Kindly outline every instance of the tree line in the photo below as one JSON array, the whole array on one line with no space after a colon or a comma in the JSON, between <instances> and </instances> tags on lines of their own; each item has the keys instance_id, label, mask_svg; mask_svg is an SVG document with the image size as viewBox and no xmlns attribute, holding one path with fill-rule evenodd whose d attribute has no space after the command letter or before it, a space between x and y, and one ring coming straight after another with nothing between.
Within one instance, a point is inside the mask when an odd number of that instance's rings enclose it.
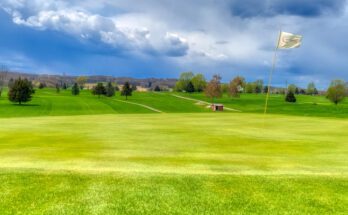
<instances>
[{"instance_id":1,"label":"tree line","mask_svg":"<svg viewBox=\"0 0 348 215\"><path fill-rule=\"evenodd\" d=\"M206 96L210 98L213 102L215 98L219 98L222 97L223 93L227 93L230 97L239 98L241 93L255 93L253 94L267 93L286 94L285 99L286 102L296 102L296 95L302 94L307 95L317 95L320 93L316 87L314 82L310 82L305 89L298 87L294 84L290 84L287 88L276 88L272 87L264 86L263 80L257 80L253 82L246 82L245 78L241 76L235 76L228 84L221 83L221 76L217 75L213 75L212 79L207 82L203 74L195 74L191 72L183 72L180 76L177 82L174 90L181 92L191 93L196 92L204 92ZM348 90L347 83L342 80L333 80L328 88L324 94L325 94L328 99L337 105L339 103L343 101L348 94Z\"/></svg>"},{"instance_id":2,"label":"tree line","mask_svg":"<svg viewBox=\"0 0 348 215\"><path fill-rule=\"evenodd\" d=\"M20 77L14 80L12 78L8 83L8 98L11 102L20 104L31 101L33 94L35 94L35 90L32 82L27 79L23 79ZM110 97L115 96L116 91L121 91L121 96L125 96L127 101L129 96L132 96L132 91L136 90L136 86L132 85L126 81L120 90L117 85L115 87L110 81L105 85L102 83L98 83L91 89L91 93L99 98L102 96ZM71 91L72 95L76 96L80 94L80 92L84 87L75 82L71 87ZM68 87L67 84L60 84L56 83L56 93L60 93L61 88L67 91ZM37 89L42 89L46 87L45 85L40 83ZM0 84L0 92L2 92L4 84Z\"/></svg>"}]
</instances>

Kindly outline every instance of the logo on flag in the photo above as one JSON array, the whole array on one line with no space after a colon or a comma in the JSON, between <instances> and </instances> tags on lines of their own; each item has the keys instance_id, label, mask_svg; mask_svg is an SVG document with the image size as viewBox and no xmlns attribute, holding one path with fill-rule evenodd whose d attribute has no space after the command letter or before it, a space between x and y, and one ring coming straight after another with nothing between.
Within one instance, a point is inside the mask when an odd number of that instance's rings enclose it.
<instances>
[{"instance_id":1,"label":"logo on flag","mask_svg":"<svg viewBox=\"0 0 348 215\"><path fill-rule=\"evenodd\" d=\"M278 48L281 49L285 49L296 48L300 47L302 39L302 37L301 35L297 35L285 32L281 32L280 35L278 44Z\"/></svg>"}]
</instances>

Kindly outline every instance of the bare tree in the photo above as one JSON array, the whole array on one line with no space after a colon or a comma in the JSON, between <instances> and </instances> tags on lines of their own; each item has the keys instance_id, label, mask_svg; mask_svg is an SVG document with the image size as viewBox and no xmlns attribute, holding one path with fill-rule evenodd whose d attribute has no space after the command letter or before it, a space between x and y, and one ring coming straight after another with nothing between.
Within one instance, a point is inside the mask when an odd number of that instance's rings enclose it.
<instances>
[{"instance_id":1,"label":"bare tree","mask_svg":"<svg viewBox=\"0 0 348 215\"><path fill-rule=\"evenodd\" d=\"M213 104L214 102L214 98L219 98L221 97L223 92L222 91L221 85L220 80L221 82L221 77L218 75L214 75L212 79L208 84L205 89L205 95L211 99Z\"/></svg>"},{"instance_id":2,"label":"bare tree","mask_svg":"<svg viewBox=\"0 0 348 215\"><path fill-rule=\"evenodd\" d=\"M229 96L239 98L240 96L240 92L242 92L245 86L245 79L243 77L239 76L238 76L231 80L229 85L228 88L228 92Z\"/></svg>"}]
</instances>

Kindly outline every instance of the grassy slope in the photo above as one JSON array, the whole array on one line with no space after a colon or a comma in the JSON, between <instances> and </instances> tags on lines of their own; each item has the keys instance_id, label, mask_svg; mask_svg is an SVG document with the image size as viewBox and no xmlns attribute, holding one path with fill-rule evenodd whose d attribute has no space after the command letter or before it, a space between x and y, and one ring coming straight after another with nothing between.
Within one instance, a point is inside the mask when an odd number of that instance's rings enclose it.
<instances>
[{"instance_id":1,"label":"grassy slope","mask_svg":"<svg viewBox=\"0 0 348 215\"><path fill-rule=\"evenodd\" d=\"M348 122L343 119L332 119L308 117L270 116L266 119L256 114L161 114L127 115L74 116L0 119L0 181L0 214L9 214L19 212L37 214L43 213L68 214L86 213L103 214L126 213L137 214L141 213L154 214L172 213L190 214L215 213L228 214L232 211L243 213L306 213L327 214L347 212L348 198L348 182L347 177L348 167L347 156Z\"/></svg>"},{"instance_id":2,"label":"grassy slope","mask_svg":"<svg viewBox=\"0 0 348 215\"><path fill-rule=\"evenodd\" d=\"M0 97L0 117L44 116L82 115L128 113L154 113L154 111L148 109L137 105L125 103L119 100L125 101L125 98L120 96L118 92L116 97L110 98L103 97L99 98L95 96L91 95L90 91L85 90L78 96L72 96L70 90L62 90L61 93L57 94L54 89L37 89L32 101L24 105L26 107L24 108L18 105L14 105L9 102L5 96ZM207 112L208 110L202 107L193 104L193 102L184 100L163 94L145 93L135 92L133 96L129 98L129 101L147 105L158 109L164 112ZM6 95L5 91L2 95Z\"/></svg>"},{"instance_id":3,"label":"grassy slope","mask_svg":"<svg viewBox=\"0 0 348 215\"><path fill-rule=\"evenodd\" d=\"M303 116L312 116L335 117L348 117L348 98L342 103L336 106L328 100L323 96L318 96L296 95L297 103L293 104L284 102L284 95L272 95L270 96L268 112L270 113L277 114L296 115ZM231 98L225 95L221 98L215 100L216 103L222 103L228 107L240 110L244 112L251 113L263 113L264 110L265 96L264 94L257 95L253 94L242 94L240 98ZM210 102L211 100L206 97L202 94L195 93L191 94L183 93L176 93L176 94L191 98L197 99Z\"/></svg>"}]
</instances>

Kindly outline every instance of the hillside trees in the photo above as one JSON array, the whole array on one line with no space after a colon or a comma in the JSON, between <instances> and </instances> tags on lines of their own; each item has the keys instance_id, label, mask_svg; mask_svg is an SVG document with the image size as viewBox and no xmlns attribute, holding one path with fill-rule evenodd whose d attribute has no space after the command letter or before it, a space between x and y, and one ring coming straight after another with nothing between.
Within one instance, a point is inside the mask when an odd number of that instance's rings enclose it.
<instances>
[{"instance_id":1,"label":"hillside trees","mask_svg":"<svg viewBox=\"0 0 348 215\"><path fill-rule=\"evenodd\" d=\"M204 91L205 95L211 99L212 101L213 104L214 102L214 98L220 98L222 95L222 90L220 80L221 82L221 77L218 75L214 75L212 79L207 85Z\"/></svg>"},{"instance_id":2,"label":"hillside trees","mask_svg":"<svg viewBox=\"0 0 348 215\"><path fill-rule=\"evenodd\" d=\"M73 86L72 87L72 95L79 95L80 93L80 89L77 83L75 82Z\"/></svg>"},{"instance_id":3,"label":"hillside trees","mask_svg":"<svg viewBox=\"0 0 348 215\"><path fill-rule=\"evenodd\" d=\"M129 83L130 82L125 82L125 83L122 88L121 92L121 96L125 96L126 98L126 100L128 100L128 96L131 96L132 95L132 91L133 91Z\"/></svg>"},{"instance_id":4,"label":"hillside trees","mask_svg":"<svg viewBox=\"0 0 348 215\"><path fill-rule=\"evenodd\" d=\"M347 87L346 83L342 80L333 80L330 85L327 91L327 98L331 101L336 105L344 100L347 91Z\"/></svg>"},{"instance_id":5,"label":"hillside trees","mask_svg":"<svg viewBox=\"0 0 348 215\"><path fill-rule=\"evenodd\" d=\"M239 76L238 76L231 80L228 86L228 90L227 91L229 95L229 96L239 98L240 96L240 94L243 90L245 86L245 79L243 77Z\"/></svg>"},{"instance_id":6,"label":"hillside trees","mask_svg":"<svg viewBox=\"0 0 348 215\"><path fill-rule=\"evenodd\" d=\"M35 91L34 90L31 82L26 79L24 79L18 78L20 79L16 79L9 89L8 95L8 99L12 102L19 103L20 106L22 103L30 101L32 97L32 95Z\"/></svg>"}]
</instances>

